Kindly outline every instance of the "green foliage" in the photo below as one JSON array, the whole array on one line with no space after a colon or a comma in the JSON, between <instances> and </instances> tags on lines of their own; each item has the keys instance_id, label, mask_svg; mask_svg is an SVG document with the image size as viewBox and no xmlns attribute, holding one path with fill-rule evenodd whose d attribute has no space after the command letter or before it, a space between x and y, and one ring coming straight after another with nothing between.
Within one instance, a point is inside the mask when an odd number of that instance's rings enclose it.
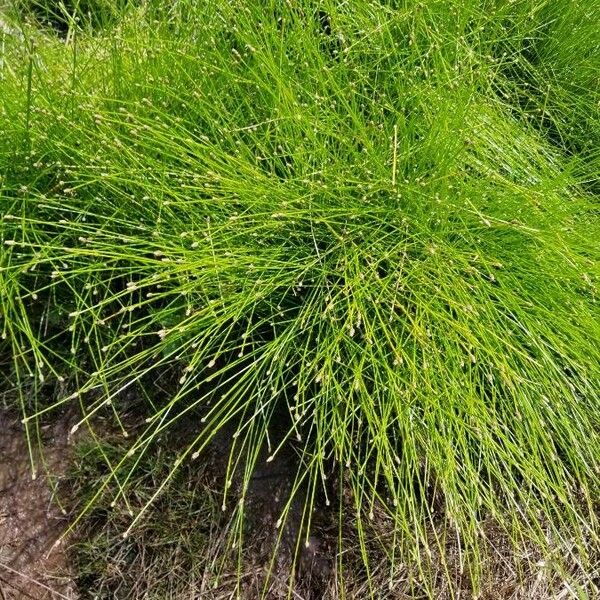
<instances>
[{"instance_id":1,"label":"green foliage","mask_svg":"<svg viewBox=\"0 0 600 600\"><path fill-rule=\"evenodd\" d=\"M597 1L343 3L179 2L159 20L154 8L141 6L124 14L117 35L99 32L68 46L29 30L30 47L9 39L2 69L0 126L13 140L0 142L0 168L3 172L0 270L2 333L10 346L17 378L75 378L85 421L142 378L167 366L179 369L179 383L167 402L157 406L130 452L139 455L179 417L194 407L205 411L196 440L180 457L183 462L197 456L220 428L234 422L237 432L232 455L253 463L283 405L300 459L298 478L310 503L327 488L328 465L337 464L352 491L359 525L381 504L398 531L389 563L415 561L434 544L427 530L440 510L455 528L477 590L479 536L484 519L493 518L516 543L526 538L547 551L568 533L577 552L593 561L598 493L600 377L598 166L598 112ZM126 462L115 461L108 476L130 488Z\"/></svg>"}]
</instances>

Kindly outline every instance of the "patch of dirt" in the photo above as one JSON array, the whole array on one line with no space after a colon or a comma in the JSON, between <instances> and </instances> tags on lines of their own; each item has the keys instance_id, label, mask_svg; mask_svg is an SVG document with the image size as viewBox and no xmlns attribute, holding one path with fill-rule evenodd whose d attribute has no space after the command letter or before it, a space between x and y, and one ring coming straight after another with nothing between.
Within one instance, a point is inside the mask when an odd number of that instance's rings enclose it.
<instances>
[{"instance_id":1,"label":"patch of dirt","mask_svg":"<svg viewBox=\"0 0 600 600\"><path fill-rule=\"evenodd\" d=\"M387 512L376 504L373 519L363 523L363 538L371 561L369 577L362 562L350 484L344 483L340 499L332 494L333 506L343 506L343 541L338 540L336 514L317 497L307 547L304 543L303 508L307 492L301 486L281 528L277 523L294 483L299 463L293 444L282 444L281 450L270 460L265 447L261 449L252 475L245 482L246 547L239 565L224 540L230 525L230 511L244 488L243 465L229 473L232 488L227 512L220 511L220 500L236 425L225 426L216 436L199 466L186 463L128 539L121 536L134 514L119 505L112 507L108 495L78 529L77 545L69 549L60 539L68 524L68 516L61 513L56 497L80 498L81 486L94 486L102 465L93 463L94 452L74 472L80 475L79 489L70 470L78 454L69 433L77 415L62 414L40 430L44 462L37 456L38 476L33 480L24 430L17 417L0 408L0 600L82 600L89 598L112 600L161 600L167 597L177 600L223 600L227 598L278 600L326 600L375 598L405 600L425 597L432 588L438 600L475 598L472 583L464 568L464 550L441 520L429 546L434 551L419 564L395 565L391 575L388 562L397 534ZM578 588L590 598L600 597L597 582L574 561L561 574L539 550L525 543L517 550L504 531L492 522L485 524L481 544L483 571L478 598L485 600L545 600L574 598ZM200 420L189 416L174 426L142 468L131 501L135 511L142 507L169 471L175 456L197 435ZM119 456L135 436L126 439L102 422L102 441L121 440L114 450ZM273 447L278 447L288 427L284 418L274 418L271 430ZM431 573L430 580L420 581L420 568ZM53 492L60 482L60 495ZM444 540L442 549L435 540ZM173 454L165 457L165 447ZM73 485L67 491L65 481Z\"/></svg>"},{"instance_id":2,"label":"patch of dirt","mask_svg":"<svg viewBox=\"0 0 600 600\"><path fill-rule=\"evenodd\" d=\"M307 539L305 507L307 490L304 484L292 493L300 466L299 458L292 441L282 443L290 428L289 417L281 408L272 418L269 429L271 447L279 450L270 457L267 444L263 443L249 479L244 483L244 462L229 473L231 490L230 498L235 498L234 505L244 496L245 533L248 563L244 568L254 576L246 577L239 593L245 599L261 598L266 585L268 592L266 598L276 600L289 598L292 588L294 598L304 600L321 600L330 579L335 556L335 537L332 543L324 533L330 523L336 521L333 514L318 493L314 499L314 509L311 518L310 534ZM231 422L216 434L205 457L207 471L213 474L215 489L224 489L224 479L237 424ZM186 435L180 435L182 441Z\"/></svg>"},{"instance_id":3,"label":"patch of dirt","mask_svg":"<svg viewBox=\"0 0 600 600\"><path fill-rule=\"evenodd\" d=\"M63 474L68 466L71 442L69 436L71 421L67 416L55 421L40 432L44 443L44 462L38 457L35 462L38 474L33 478L24 429L19 420L7 412L0 412L0 600L50 600L65 599L74 600L78 597L69 570L66 558L65 545L60 538L67 525L67 517L63 515L53 497L53 486L45 473L50 472L55 479Z\"/></svg>"}]
</instances>

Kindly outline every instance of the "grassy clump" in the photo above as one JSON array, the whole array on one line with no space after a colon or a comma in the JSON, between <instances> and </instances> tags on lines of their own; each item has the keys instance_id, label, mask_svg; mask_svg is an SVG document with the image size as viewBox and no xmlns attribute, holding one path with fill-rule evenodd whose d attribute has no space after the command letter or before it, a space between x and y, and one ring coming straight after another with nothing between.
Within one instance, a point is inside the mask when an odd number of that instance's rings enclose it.
<instances>
[{"instance_id":1,"label":"grassy clump","mask_svg":"<svg viewBox=\"0 0 600 600\"><path fill-rule=\"evenodd\" d=\"M352 494L358 541L368 573L369 553L362 523L383 506L396 531L387 543L390 581L400 563L414 565L413 589L428 589L427 555L445 544L430 531L441 515L459 541L461 570L469 571L475 592L481 567L478 549L485 519L492 519L515 545L532 542L544 554L557 544L586 566L596 560L600 397L599 225L597 205L598 61L594 54L598 2L467 2L329 4L249 2L181 3L163 19L151 5L128 9L113 27L90 36L79 29L68 44L26 28L22 39L8 35L2 72L1 225L2 336L14 359L15 380L71 378L78 391L59 402L79 401L86 423L107 405L119 419L118 394L165 367L178 369L178 383L164 402L150 402L147 427L128 452L139 456L189 409L204 411L196 438L173 466L198 457L220 427L235 424L230 471L244 464L248 478L263 444L270 459L279 449L268 434L284 411L299 458L297 486L306 496L305 531L310 532L311 504L328 494L332 464ZM124 458L112 460L106 483L118 480L117 503L130 492L133 470ZM34 396L23 400L27 423L54 407ZM224 491L223 506L238 502ZM134 532L142 511L128 524Z\"/></svg>"}]
</instances>

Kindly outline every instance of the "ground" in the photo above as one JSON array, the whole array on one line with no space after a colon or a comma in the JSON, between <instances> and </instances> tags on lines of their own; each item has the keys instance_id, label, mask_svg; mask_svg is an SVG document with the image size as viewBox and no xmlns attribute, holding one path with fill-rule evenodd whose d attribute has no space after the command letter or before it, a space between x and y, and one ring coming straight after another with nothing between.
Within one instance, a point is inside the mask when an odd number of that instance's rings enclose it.
<instances>
[{"instance_id":1,"label":"ground","mask_svg":"<svg viewBox=\"0 0 600 600\"><path fill-rule=\"evenodd\" d=\"M77 536L62 538L70 520L58 503L58 498L72 498L71 513L77 497L95 486L94 471L98 469L90 441L70 437L73 415L63 414L42 429L44 464L35 451L37 476L33 478L24 428L18 417L6 410L0 413L0 550L0 600L83 600L93 598L126 600L170 598L178 600L240 598L250 600L260 597L276 538L273 520L280 500L290 485L289 455L275 462L272 468L261 468L252 480L249 495L249 531L253 540L243 558L242 572L232 563L218 579L209 564L223 551L223 533L231 524L226 514L220 525L212 512L216 501L207 494L219 495L219 476L226 451L226 435L218 438L207 456L213 467L184 469L131 538L124 540L121 535L129 517L125 512L109 511L102 503L77 530ZM489 524L485 546L489 553L480 596L472 595L467 576L461 572L460 555L452 539L447 542L446 555L456 562L450 565L460 598L494 600L564 600L570 598L594 598L593 594L580 596L572 582L578 578L575 564L571 579L559 580L546 569L534 548L524 549L522 556L517 556L501 532ZM345 596L340 591L335 553L335 537L327 534L327 513L317 519L321 532L309 539L309 546L301 554L293 598L307 600L369 597L369 589L358 570L351 571L352 556L346 565ZM277 552L266 598L272 600L287 597L291 550L299 532L295 506ZM402 600L419 597L411 590L408 572L399 571L396 586L388 587L386 574L375 569L372 573L374 586L380 586L377 597ZM136 483L141 503L166 464L154 458L152 473L145 473ZM369 537L383 539L390 534L385 514L377 514ZM441 576L436 583L440 600L454 597L447 580ZM186 426L173 434L185 443ZM351 556L351 542L345 541L346 554ZM52 473L52 480L45 475L45 469ZM587 590L597 589L588 583Z\"/></svg>"},{"instance_id":2,"label":"ground","mask_svg":"<svg viewBox=\"0 0 600 600\"><path fill-rule=\"evenodd\" d=\"M0 526L0 599L5 600L18 600L30 598L38 600L52 600L60 598L77 599L75 587L66 559L65 544L61 537L68 520L53 499L52 489L41 460L36 461L40 472L34 479L23 427L13 414L0 412ZM68 463L71 446L68 434L68 418L55 422L42 433L48 445L44 457L45 466L53 475L55 481L64 473Z\"/></svg>"}]
</instances>

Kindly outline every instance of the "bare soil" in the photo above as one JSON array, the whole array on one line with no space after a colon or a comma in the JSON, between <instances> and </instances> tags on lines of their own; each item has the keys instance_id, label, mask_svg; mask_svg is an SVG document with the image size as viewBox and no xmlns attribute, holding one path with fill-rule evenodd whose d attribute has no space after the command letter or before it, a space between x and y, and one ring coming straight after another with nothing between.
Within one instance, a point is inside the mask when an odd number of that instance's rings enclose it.
<instances>
[{"instance_id":1,"label":"bare soil","mask_svg":"<svg viewBox=\"0 0 600 600\"><path fill-rule=\"evenodd\" d=\"M41 433L45 445L43 461L38 457L36 464L37 476L32 476L32 467L23 426L15 417L7 412L0 412L0 600L50 600L65 599L74 600L78 597L70 574L66 557L65 544L61 537L67 525L67 519L53 499L53 489L68 465L71 445L68 434L70 426L70 418L63 418L46 427ZM47 473L52 473L54 484L49 480Z\"/></svg>"},{"instance_id":2,"label":"bare soil","mask_svg":"<svg viewBox=\"0 0 600 600\"><path fill-rule=\"evenodd\" d=\"M352 548L358 549L358 541L350 534L343 544L348 553L344 570L345 592L338 590L336 535L326 527L332 516L325 508L314 520L316 526L305 547L302 529L302 493L290 509L288 521L280 533L276 523L292 485L298 462L293 451L288 449L269 462L261 456L246 493L249 536L252 540L248 561L241 572L232 567L231 576L225 573L215 588L202 573L194 574L187 568L181 577L187 580L185 593L174 592L169 597L184 600L239 598L251 600L262 596L267 570L271 575L267 600L277 600L289 597L290 571L294 571L293 598L304 600L335 600L341 597L357 600L368 598L373 591L383 600L406 600L422 597L407 565L400 565L391 587L387 570L373 568L370 585L361 570L359 553L353 558ZM74 417L66 413L38 431L44 455L34 449L37 476L33 478L24 428L16 416L0 409L0 600L84 600L91 597L72 568L73 556L63 538L69 517L61 511L57 498L70 496L64 484L73 459L75 442L69 434ZM521 557L503 533L491 522L481 543L487 559L478 600L565 600L571 598L598 598L600 593L591 573L581 571L576 562L560 577L534 548L524 547ZM95 577L106 579L110 600L162 598L148 594L156 581L161 581L177 562L151 561L152 548L146 547L152 526L150 522L139 541L137 563L123 562L128 567L110 581L110 572L94 572ZM438 600L457 598L474 599L471 583L461 567L461 552L449 538L445 550L449 570L457 576L452 584L442 573L434 585ZM190 473L185 486L222 489L226 458L230 449L231 432L224 431L215 441L207 457L213 485ZM370 553L376 567L380 550L376 541L393 538L393 525L382 511L373 521L366 532ZM174 513L173 531L166 540L176 541L179 526L184 537L186 528L207 526L194 521L194 510ZM112 549L131 559L131 549L122 538L119 522L102 526L96 522L89 526L107 532L113 527L116 538L123 541ZM175 432L181 443L196 430ZM212 553L208 546L200 563L207 564ZM437 563L442 558L434 555L430 559L433 572ZM234 474L234 489L240 485L239 474ZM167 518L167 511L157 518L163 523ZM180 514L190 514L183 523ZM275 564L269 561L275 549ZM387 564L382 554L381 564Z\"/></svg>"}]
</instances>

